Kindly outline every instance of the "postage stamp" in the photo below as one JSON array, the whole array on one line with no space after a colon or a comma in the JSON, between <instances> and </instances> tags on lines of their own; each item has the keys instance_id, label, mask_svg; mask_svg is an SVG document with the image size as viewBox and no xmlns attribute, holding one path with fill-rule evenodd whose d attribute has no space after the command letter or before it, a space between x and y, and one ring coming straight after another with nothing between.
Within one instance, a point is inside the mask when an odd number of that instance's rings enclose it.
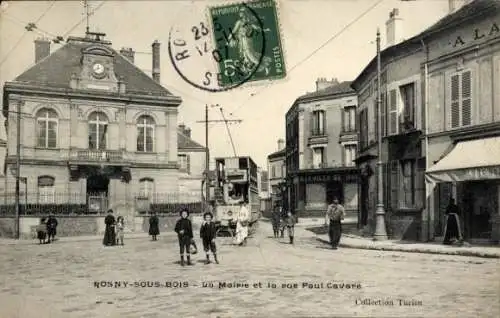
<instances>
[{"instance_id":1,"label":"postage stamp","mask_svg":"<svg viewBox=\"0 0 500 318\"><path fill-rule=\"evenodd\" d=\"M277 17L277 10L276 3L272 0L260 0L250 2L229 4L205 9L203 15L199 12L191 12L182 15L182 18L170 29L168 45L169 56L173 66L181 78L196 88L211 92L220 92L230 90L251 81L256 82L286 77L286 73Z\"/></svg>"},{"instance_id":2,"label":"postage stamp","mask_svg":"<svg viewBox=\"0 0 500 318\"><path fill-rule=\"evenodd\" d=\"M276 2L272 0L259 0L251 2L214 7L210 8L210 16L213 27L215 44L217 52L224 52L224 57L219 58L218 65L221 78L220 84L224 87L232 85L236 74L241 73L246 76L250 75L247 82L282 78L286 76L286 70L284 62L282 45L280 36ZM259 36L261 32L265 36ZM226 30L231 31L226 34Z\"/></svg>"}]
</instances>

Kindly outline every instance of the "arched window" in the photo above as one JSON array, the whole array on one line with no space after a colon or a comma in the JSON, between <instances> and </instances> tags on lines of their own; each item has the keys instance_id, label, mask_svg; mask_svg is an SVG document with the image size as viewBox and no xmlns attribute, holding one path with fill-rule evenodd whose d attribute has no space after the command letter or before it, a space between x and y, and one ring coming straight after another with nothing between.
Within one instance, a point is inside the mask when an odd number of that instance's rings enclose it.
<instances>
[{"instance_id":1,"label":"arched window","mask_svg":"<svg viewBox=\"0 0 500 318\"><path fill-rule=\"evenodd\" d=\"M137 151L142 152L154 152L154 146L155 124L153 118L147 115L143 115L138 118L137 123Z\"/></svg>"},{"instance_id":2,"label":"arched window","mask_svg":"<svg viewBox=\"0 0 500 318\"><path fill-rule=\"evenodd\" d=\"M143 178L139 180L139 191L140 197L147 198L152 198L154 191L154 180L150 178Z\"/></svg>"},{"instance_id":3,"label":"arched window","mask_svg":"<svg viewBox=\"0 0 500 318\"><path fill-rule=\"evenodd\" d=\"M37 146L44 148L56 148L57 146L58 115L53 109L43 108L36 113L37 129Z\"/></svg>"},{"instance_id":4,"label":"arched window","mask_svg":"<svg viewBox=\"0 0 500 318\"><path fill-rule=\"evenodd\" d=\"M102 112L94 112L90 114L88 124L89 129L88 133L89 143L89 149L99 149L103 150L106 149L107 142L107 138L108 120L106 115Z\"/></svg>"},{"instance_id":5,"label":"arched window","mask_svg":"<svg viewBox=\"0 0 500 318\"><path fill-rule=\"evenodd\" d=\"M38 187L38 199L39 203L54 203L55 201L55 178L51 176L39 176L37 185Z\"/></svg>"}]
</instances>

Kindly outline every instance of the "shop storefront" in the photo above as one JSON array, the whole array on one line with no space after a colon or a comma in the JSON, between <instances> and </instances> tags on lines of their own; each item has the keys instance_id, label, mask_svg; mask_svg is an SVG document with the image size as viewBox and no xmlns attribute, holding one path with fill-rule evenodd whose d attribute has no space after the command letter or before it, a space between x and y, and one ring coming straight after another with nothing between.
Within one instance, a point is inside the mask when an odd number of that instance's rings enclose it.
<instances>
[{"instance_id":1,"label":"shop storefront","mask_svg":"<svg viewBox=\"0 0 500 318\"><path fill-rule=\"evenodd\" d=\"M301 171L295 176L293 186L296 197L296 204L297 210L302 217L324 216L328 205L336 198L343 204L346 210L346 218L350 217L357 218L358 208L358 189L359 171L354 167L344 167L335 169L323 169L319 171Z\"/></svg>"},{"instance_id":2,"label":"shop storefront","mask_svg":"<svg viewBox=\"0 0 500 318\"><path fill-rule=\"evenodd\" d=\"M461 219L464 239L470 242L491 242L498 243L500 239L500 136L469 140L457 141L452 150L434 165L426 171L427 181L437 186L436 212L434 228L436 238L443 235L446 204L450 198L454 198L461 211Z\"/></svg>"}]
</instances>

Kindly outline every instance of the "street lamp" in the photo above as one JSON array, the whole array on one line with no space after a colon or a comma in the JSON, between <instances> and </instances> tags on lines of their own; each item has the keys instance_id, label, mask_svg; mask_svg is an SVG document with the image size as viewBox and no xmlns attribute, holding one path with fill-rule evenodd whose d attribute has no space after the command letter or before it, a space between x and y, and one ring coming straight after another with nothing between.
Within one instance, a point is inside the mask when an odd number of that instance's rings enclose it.
<instances>
[{"instance_id":1,"label":"street lamp","mask_svg":"<svg viewBox=\"0 0 500 318\"><path fill-rule=\"evenodd\" d=\"M383 240L387 240L387 237L385 221L385 212L383 198L383 186L382 155L382 114L381 107L382 109L381 100L381 63L380 40L380 31L378 28L376 40L377 48L377 107L378 129L377 143L378 147L377 170L378 185L376 213L376 222L375 231L373 239L377 241Z\"/></svg>"}]
</instances>

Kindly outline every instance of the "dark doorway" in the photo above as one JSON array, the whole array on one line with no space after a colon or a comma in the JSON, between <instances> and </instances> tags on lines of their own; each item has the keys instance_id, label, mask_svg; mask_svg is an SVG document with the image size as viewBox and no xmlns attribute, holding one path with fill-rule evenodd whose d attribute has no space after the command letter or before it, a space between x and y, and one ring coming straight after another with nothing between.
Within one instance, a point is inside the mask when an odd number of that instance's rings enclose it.
<instances>
[{"instance_id":1,"label":"dark doorway","mask_svg":"<svg viewBox=\"0 0 500 318\"><path fill-rule=\"evenodd\" d=\"M96 175L91 175L87 177L87 194L90 195L101 195L108 196L109 179L106 175L98 174L94 174Z\"/></svg>"},{"instance_id":2,"label":"dark doorway","mask_svg":"<svg viewBox=\"0 0 500 318\"><path fill-rule=\"evenodd\" d=\"M334 198L338 199L341 204L345 203L344 202L343 188L342 183L335 181L332 182L327 182L326 185L326 196L327 204L331 204Z\"/></svg>"},{"instance_id":3,"label":"dark doorway","mask_svg":"<svg viewBox=\"0 0 500 318\"><path fill-rule=\"evenodd\" d=\"M368 217L369 194L369 179L365 177L363 177L362 179L361 177L360 196L360 222L361 226L363 226L367 225Z\"/></svg>"}]
</instances>

